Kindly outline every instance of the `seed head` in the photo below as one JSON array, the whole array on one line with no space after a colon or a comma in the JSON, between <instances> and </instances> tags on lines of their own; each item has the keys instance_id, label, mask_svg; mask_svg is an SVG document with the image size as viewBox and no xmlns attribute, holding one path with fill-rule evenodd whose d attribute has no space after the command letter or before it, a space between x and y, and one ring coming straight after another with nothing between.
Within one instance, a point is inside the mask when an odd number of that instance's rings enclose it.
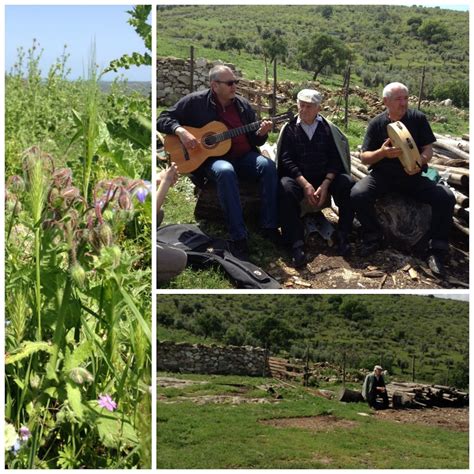
<instances>
[{"instance_id":1,"label":"seed head","mask_svg":"<svg viewBox=\"0 0 474 474\"><path fill-rule=\"evenodd\" d=\"M77 262L71 266L70 271L71 277L73 281L79 288L83 288L85 284L86 277L86 273L82 266Z\"/></svg>"}]
</instances>

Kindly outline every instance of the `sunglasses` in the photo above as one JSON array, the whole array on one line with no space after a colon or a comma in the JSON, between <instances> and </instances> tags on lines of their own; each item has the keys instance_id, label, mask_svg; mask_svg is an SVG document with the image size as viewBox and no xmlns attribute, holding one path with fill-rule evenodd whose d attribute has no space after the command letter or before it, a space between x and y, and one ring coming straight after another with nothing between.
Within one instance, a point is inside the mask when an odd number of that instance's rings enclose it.
<instances>
[{"instance_id":1,"label":"sunglasses","mask_svg":"<svg viewBox=\"0 0 474 474\"><path fill-rule=\"evenodd\" d=\"M234 80L224 81L216 80L215 82L226 84L228 86L238 85L240 81L238 80Z\"/></svg>"}]
</instances>

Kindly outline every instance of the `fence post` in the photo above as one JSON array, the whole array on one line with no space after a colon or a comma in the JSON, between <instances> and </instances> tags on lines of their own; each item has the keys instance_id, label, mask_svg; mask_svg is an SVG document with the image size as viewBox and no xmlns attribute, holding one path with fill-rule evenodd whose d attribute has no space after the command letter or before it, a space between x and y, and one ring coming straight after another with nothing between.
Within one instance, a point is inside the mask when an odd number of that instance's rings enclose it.
<instances>
[{"instance_id":1,"label":"fence post","mask_svg":"<svg viewBox=\"0 0 474 474\"><path fill-rule=\"evenodd\" d=\"M194 90L194 80L193 82L194 76L194 46L190 46L190 92L191 94Z\"/></svg>"},{"instance_id":2,"label":"fence post","mask_svg":"<svg viewBox=\"0 0 474 474\"><path fill-rule=\"evenodd\" d=\"M415 382L415 355L413 355L412 358L412 382Z\"/></svg>"},{"instance_id":3,"label":"fence post","mask_svg":"<svg viewBox=\"0 0 474 474\"><path fill-rule=\"evenodd\" d=\"M346 353L344 350L343 354L343 358L342 383L343 388L345 388L346 380Z\"/></svg>"},{"instance_id":4,"label":"fence post","mask_svg":"<svg viewBox=\"0 0 474 474\"><path fill-rule=\"evenodd\" d=\"M344 84L345 88L344 93L345 108L344 113L344 122L345 130L347 130L348 126L348 102L349 92L350 72L350 66L348 66L345 76Z\"/></svg>"},{"instance_id":5,"label":"fence post","mask_svg":"<svg viewBox=\"0 0 474 474\"><path fill-rule=\"evenodd\" d=\"M420 87L419 93L418 106L418 110L420 110L421 103L423 91L424 86L425 74L425 66L423 66L422 71L422 75Z\"/></svg>"},{"instance_id":6,"label":"fence post","mask_svg":"<svg viewBox=\"0 0 474 474\"><path fill-rule=\"evenodd\" d=\"M273 87L272 106L272 116L276 116L277 112L277 57L275 57L274 60L273 82ZM274 123L272 127L272 132L276 132L276 126Z\"/></svg>"}]
</instances>

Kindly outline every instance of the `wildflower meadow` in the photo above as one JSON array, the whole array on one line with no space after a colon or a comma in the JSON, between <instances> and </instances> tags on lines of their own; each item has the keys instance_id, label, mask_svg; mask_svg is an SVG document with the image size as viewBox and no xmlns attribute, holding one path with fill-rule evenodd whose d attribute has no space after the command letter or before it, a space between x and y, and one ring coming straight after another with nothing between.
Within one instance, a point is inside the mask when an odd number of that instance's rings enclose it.
<instances>
[{"instance_id":1,"label":"wildflower meadow","mask_svg":"<svg viewBox=\"0 0 474 474\"><path fill-rule=\"evenodd\" d=\"M151 45L151 28L147 21L152 6L135 6L129 12L129 23L143 40L145 53L137 52L116 60L105 70L99 70L95 60L95 43L90 47L87 77L77 80L69 80L67 47L48 72L41 71L42 46L35 39L27 51L19 50L17 63L5 76L5 368L5 461L8 468L151 468L151 193L151 91L134 91L125 81L115 80L105 91L103 86L108 69L119 69L127 64L147 64Z\"/></svg>"}]
</instances>

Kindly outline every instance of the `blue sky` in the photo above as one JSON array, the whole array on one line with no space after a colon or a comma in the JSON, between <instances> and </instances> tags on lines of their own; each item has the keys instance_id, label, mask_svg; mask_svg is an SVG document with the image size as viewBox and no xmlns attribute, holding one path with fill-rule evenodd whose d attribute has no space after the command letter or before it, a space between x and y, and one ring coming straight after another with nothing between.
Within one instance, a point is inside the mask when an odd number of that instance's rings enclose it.
<instances>
[{"instance_id":1,"label":"blue sky","mask_svg":"<svg viewBox=\"0 0 474 474\"><path fill-rule=\"evenodd\" d=\"M44 49L40 64L43 75L47 75L49 68L61 54L65 44L70 55L68 62L71 72L69 79L75 79L86 76L91 45L95 38L97 63L101 69L107 66L111 60L119 58L126 53L145 52L145 47L141 39L127 22L129 15L125 12L132 7L127 5L112 5L108 6L90 5L73 5L69 6L57 5L6 5L5 10L5 67L8 72L17 59L17 48L22 47L25 51L32 46L33 38L40 42L40 47ZM141 66L119 71L130 81L151 81L151 67ZM117 75L109 72L102 80L113 80Z\"/></svg>"}]
</instances>

